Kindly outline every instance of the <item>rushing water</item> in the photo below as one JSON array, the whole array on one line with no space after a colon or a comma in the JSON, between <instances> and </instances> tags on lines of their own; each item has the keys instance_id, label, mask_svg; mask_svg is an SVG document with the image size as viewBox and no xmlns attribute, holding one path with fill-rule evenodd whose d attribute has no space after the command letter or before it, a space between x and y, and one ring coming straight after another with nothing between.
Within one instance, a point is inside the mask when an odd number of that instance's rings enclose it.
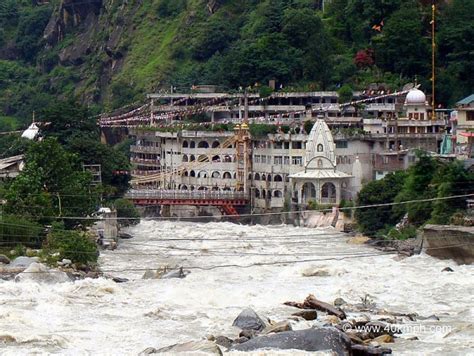
<instances>
[{"instance_id":1,"label":"rushing water","mask_svg":"<svg viewBox=\"0 0 474 356\"><path fill-rule=\"evenodd\" d=\"M0 355L45 354L135 355L149 346L156 348L202 338L209 334L236 337L239 331L231 326L233 320L243 308L249 306L274 320L283 320L296 310L281 304L286 301L302 301L310 292L320 299L331 302L339 296L351 303L358 303L366 294L380 307L395 312L440 316L440 321L429 320L412 322L425 327L444 326L452 331L409 330L391 346L396 354L440 354L459 355L474 354L474 266L458 266L449 261L440 261L423 254L401 260L393 255L382 255L368 246L347 244L347 237L332 230L320 230L281 226L245 226L226 223L153 222L146 221L129 230L136 238L121 242L117 250L104 252L100 260L102 268L111 275L129 278L130 282L119 284L103 278L53 284L40 284L33 282L0 282ZM183 279L146 280L141 278L146 269L157 268L166 264L189 267L192 273ZM323 276L303 277L301 273L309 268L321 270ZM452 266L454 273L440 272L445 266ZM412 336L418 336L418 341L406 340ZM299 328L311 326L311 321ZM247 266L239 269L232 265Z\"/></svg>"}]
</instances>

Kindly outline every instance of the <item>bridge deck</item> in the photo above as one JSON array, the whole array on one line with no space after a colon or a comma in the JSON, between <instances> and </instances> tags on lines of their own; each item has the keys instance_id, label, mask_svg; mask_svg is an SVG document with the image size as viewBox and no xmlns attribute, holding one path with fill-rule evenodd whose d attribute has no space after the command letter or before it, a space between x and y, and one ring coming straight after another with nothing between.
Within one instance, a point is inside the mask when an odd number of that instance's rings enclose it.
<instances>
[{"instance_id":1,"label":"bridge deck","mask_svg":"<svg viewBox=\"0 0 474 356\"><path fill-rule=\"evenodd\" d=\"M222 206L226 205L239 206L245 206L248 202L248 198L243 192L221 191L210 191L196 190L192 191L180 190L138 190L134 189L129 191L126 195L126 198L130 199L137 205L184 205L213 206Z\"/></svg>"}]
</instances>

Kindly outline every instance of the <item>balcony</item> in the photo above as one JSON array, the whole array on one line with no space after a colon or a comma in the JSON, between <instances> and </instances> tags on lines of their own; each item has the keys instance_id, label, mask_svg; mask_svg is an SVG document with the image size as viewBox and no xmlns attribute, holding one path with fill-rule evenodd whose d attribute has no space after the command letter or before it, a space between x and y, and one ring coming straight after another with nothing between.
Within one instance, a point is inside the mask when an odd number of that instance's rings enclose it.
<instances>
[{"instance_id":1,"label":"balcony","mask_svg":"<svg viewBox=\"0 0 474 356\"><path fill-rule=\"evenodd\" d=\"M153 146L145 146L135 145L131 145L130 148L130 152L141 153L153 153L160 154L161 152L161 147Z\"/></svg>"}]
</instances>

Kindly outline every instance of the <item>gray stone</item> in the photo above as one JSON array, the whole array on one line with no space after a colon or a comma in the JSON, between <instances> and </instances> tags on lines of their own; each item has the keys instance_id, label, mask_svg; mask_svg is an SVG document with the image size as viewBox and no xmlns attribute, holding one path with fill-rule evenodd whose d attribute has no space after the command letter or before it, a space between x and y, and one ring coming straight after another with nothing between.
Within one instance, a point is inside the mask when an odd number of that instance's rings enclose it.
<instances>
[{"instance_id":1,"label":"gray stone","mask_svg":"<svg viewBox=\"0 0 474 356\"><path fill-rule=\"evenodd\" d=\"M251 308L245 308L234 321L232 325L239 328L243 330L257 330L259 331L265 328L267 323L259 317L257 313Z\"/></svg>"},{"instance_id":2,"label":"gray stone","mask_svg":"<svg viewBox=\"0 0 474 356\"><path fill-rule=\"evenodd\" d=\"M346 334L334 328L320 328L318 329L310 329L294 331L290 331L258 337L250 340L242 344L233 346L230 350L243 351L250 351L260 349L295 349L307 351L331 351L337 355L349 355L351 348L351 340Z\"/></svg>"},{"instance_id":3,"label":"gray stone","mask_svg":"<svg viewBox=\"0 0 474 356\"><path fill-rule=\"evenodd\" d=\"M333 306L339 307L348 303L342 298L336 298L333 303L335 305Z\"/></svg>"},{"instance_id":4,"label":"gray stone","mask_svg":"<svg viewBox=\"0 0 474 356\"><path fill-rule=\"evenodd\" d=\"M243 330L239 333L239 337L244 337L248 339L251 339L259 335L259 331L249 329L251 330Z\"/></svg>"},{"instance_id":5,"label":"gray stone","mask_svg":"<svg viewBox=\"0 0 474 356\"><path fill-rule=\"evenodd\" d=\"M203 352L222 356L222 352L219 347L213 342L206 340L202 340L200 341L193 341L185 343L172 345L170 346L158 349L150 348L145 349L141 354L145 355L148 354L159 353L174 354L190 352Z\"/></svg>"},{"instance_id":6,"label":"gray stone","mask_svg":"<svg viewBox=\"0 0 474 356\"><path fill-rule=\"evenodd\" d=\"M231 347L233 343L232 339L229 338L225 336L220 336L216 337L214 342L218 345L219 345L228 349L229 348Z\"/></svg>"},{"instance_id":7,"label":"gray stone","mask_svg":"<svg viewBox=\"0 0 474 356\"><path fill-rule=\"evenodd\" d=\"M183 270L183 268L182 267L178 268L178 269L167 272L161 276L161 279L181 278L184 278L191 272Z\"/></svg>"},{"instance_id":8,"label":"gray stone","mask_svg":"<svg viewBox=\"0 0 474 356\"><path fill-rule=\"evenodd\" d=\"M30 266L33 263L38 262L39 259L36 257L31 257L21 256L16 258L10 263L10 267L22 267L26 268Z\"/></svg>"},{"instance_id":9,"label":"gray stone","mask_svg":"<svg viewBox=\"0 0 474 356\"><path fill-rule=\"evenodd\" d=\"M441 271L444 272L454 272L454 270L450 267L446 267Z\"/></svg>"},{"instance_id":10,"label":"gray stone","mask_svg":"<svg viewBox=\"0 0 474 356\"><path fill-rule=\"evenodd\" d=\"M39 263L33 262L22 272L15 277L15 282L20 282L28 280L43 283L60 283L64 282L71 281L67 274L64 272L56 270L50 270L44 265Z\"/></svg>"},{"instance_id":11,"label":"gray stone","mask_svg":"<svg viewBox=\"0 0 474 356\"><path fill-rule=\"evenodd\" d=\"M314 320L316 320L318 315L316 310L305 310L291 314L294 316L302 317L304 319L309 321Z\"/></svg>"},{"instance_id":12,"label":"gray stone","mask_svg":"<svg viewBox=\"0 0 474 356\"><path fill-rule=\"evenodd\" d=\"M0 263L6 264L10 264L10 259L6 256L2 254L0 254Z\"/></svg>"}]
</instances>

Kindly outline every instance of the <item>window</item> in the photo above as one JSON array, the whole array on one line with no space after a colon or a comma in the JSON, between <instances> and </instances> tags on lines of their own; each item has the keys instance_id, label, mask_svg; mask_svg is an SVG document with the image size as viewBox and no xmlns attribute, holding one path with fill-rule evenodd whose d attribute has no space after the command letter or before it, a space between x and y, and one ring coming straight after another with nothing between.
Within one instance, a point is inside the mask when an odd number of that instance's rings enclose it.
<instances>
[{"instance_id":1,"label":"window","mask_svg":"<svg viewBox=\"0 0 474 356\"><path fill-rule=\"evenodd\" d=\"M317 152L323 152L323 145L322 144L318 144L317 147Z\"/></svg>"},{"instance_id":2,"label":"window","mask_svg":"<svg viewBox=\"0 0 474 356\"><path fill-rule=\"evenodd\" d=\"M424 120L424 113L420 113L420 120Z\"/></svg>"},{"instance_id":3,"label":"window","mask_svg":"<svg viewBox=\"0 0 474 356\"><path fill-rule=\"evenodd\" d=\"M261 163L266 164L266 157L267 156L263 155L261 157Z\"/></svg>"},{"instance_id":4,"label":"window","mask_svg":"<svg viewBox=\"0 0 474 356\"><path fill-rule=\"evenodd\" d=\"M274 142L273 147L274 145L274 149L282 149L283 147L283 143L281 142Z\"/></svg>"},{"instance_id":5,"label":"window","mask_svg":"<svg viewBox=\"0 0 474 356\"><path fill-rule=\"evenodd\" d=\"M335 144L336 144L336 148L348 148L348 141L336 141Z\"/></svg>"},{"instance_id":6,"label":"window","mask_svg":"<svg viewBox=\"0 0 474 356\"><path fill-rule=\"evenodd\" d=\"M418 113L414 113L414 119L417 120L419 119L419 114Z\"/></svg>"},{"instance_id":7,"label":"window","mask_svg":"<svg viewBox=\"0 0 474 356\"><path fill-rule=\"evenodd\" d=\"M300 141L293 141L292 144L292 149L302 149L302 142Z\"/></svg>"},{"instance_id":8,"label":"window","mask_svg":"<svg viewBox=\"0 0 474 356\"><path fill-rule=\"evenodd\" d=\"M289 165L290 163L290 161L289 156L284 156L284 165Z\"/></svg>"},{"instance_id":9,"label":"window","mask_svg":"<svg viewBox=\"0 0 474 356\"><path fill-rule=\"evenodd\" d=\"M274 164L277 165L282 165L283 162L282 157L283 156L275 156L274 159Z\"/></svg>"},{"instance_id":10,"label":"window","mask_svg":"<svg viewBox=\"0 0 474 356\"><path fill-rule=\"evenodd\" d=\"M410 120L413 119L413 114L411 113L409 113L408 117Z\"/></svg>"},{"instance_id":11,"label":"window","mask_svg":"<svg viewBox=\"0 0 474 356\"><path fill-rule=\"evenodd\" d=\"M292 158L292 164L295 165L302 165L303 160L301 156L295 156L293 157Z\"/></svg>"},{"instance_id":12,"label":"window","mask_svg":"<svg viewBox=\"0 0 474 356\"><path fill-rule=\"evenodd\" d=\"M383 164L388 164L389 162L389 158L386 156L384 156L383 159Z\"/></svg>"},{"instance_id":13,"label":"window","mask_svg":"<svg viewBox=\"0 0 474 356\"><path fill-rule=\"evenodd\" d=\"M318 168L322 168L323 164L322 160L320 159L318 159L317 164Z\"/></svg>"},{"instance_id":14,"label":"window","mask_svg":"<svg viewBox=\"0 0 474 356\"><path fill-rule=\"evenodd\" d=\"M466 120L469 121L474 121L474 111L466 111Z\"/></svg>"},{"instance_id":15,"label":"window","mask_svg":"<svg viewBox=\"0 0 474 356\"><path fill-rule=\"evenodd\" d=\"M260 155L255 155L254 158L254 163L260 163Z\"/></svg>"}]
</instances>

